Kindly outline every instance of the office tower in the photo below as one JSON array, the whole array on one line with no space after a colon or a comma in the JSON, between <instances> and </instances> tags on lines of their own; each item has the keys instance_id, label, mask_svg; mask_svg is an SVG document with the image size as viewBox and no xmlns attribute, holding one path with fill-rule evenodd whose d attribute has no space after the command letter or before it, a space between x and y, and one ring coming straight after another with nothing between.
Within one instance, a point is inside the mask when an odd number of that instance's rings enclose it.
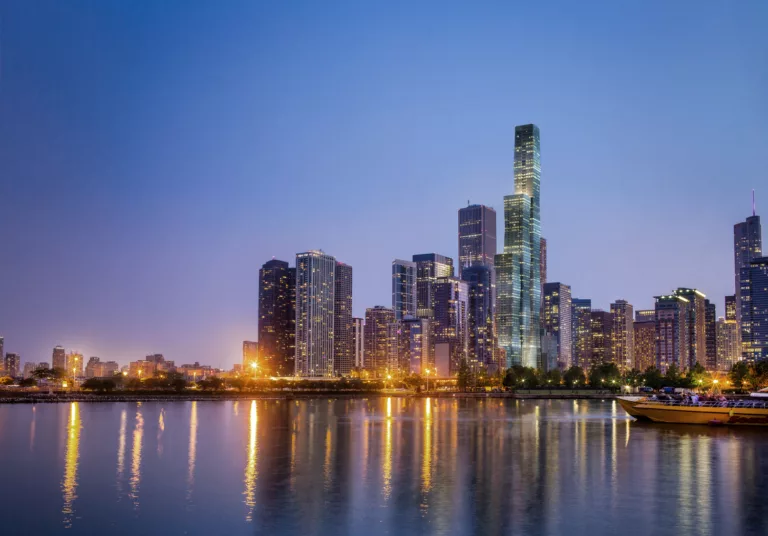
<instances>
[{"instance_id":1,"label":"office tower","mask_svg":"<svg viewBox=\"0 0 768 536\"><path fill-rule=\"evenodd\" d=\"M91 378L96 377L95 370L96 366L100 363L100 358L93 356L89 358L89 359L85 368L85 378Z\"/></svg>"},{"instance_id":2,"label":"office tower","mask_svg":"<svg viewBox=\"0 0 768 536\"><path fill-rule=\"evenodd\" d=\"M635 321L633 325L634 355L634 366L637 370L644 371L656 365L656 325L655 320Z\"/></svg>"},{"instance_id":3,"label":"office tower","mask_svg":"<svg viewBox=\"0 0 768 536\"><path fill-rule=\"evenodd\" d=\"M4 364L3 368L5 375L10 377L15 378L19 376L20 364L20 356L15 353L5 353Z\"/></svg>"},{"instance_id":4,"label":"office tower","mask_svg":"<svg viewBox=\"0 0 768 536\"><path fill-rule=\"evenodd\" d=\"M258 372L262 374L267 373L272 371L266 370L258 371L259 364L259 342L253 341L243 341L242 352L242 368L244 373L248 375L256 374Z\"/></svg>"},{"instance_id":5,"label":"office tower","mask_svg":"<svg viewBox=\"0 0 768 536\"><path fill-rule=\"evenodd\" d=\"M364 360L365 368L372 374L381 377L386 375L388 354L389 350L388 326L395 322L394 310L383 306L374 306L376 307L366 309L364 331Z\"/></svg>"},{"instance_id":6,"label":"office tower","mask_svg":"<svg viewBox=\"0 0 768 536\"><path fill-rule=\"evenodd\" d=\"M165 362L165 360L163 354L150 354L152 355L146 355L145 360L157 364L161 364Z\"/></svg>"},{"instance_id":7,"label":"office tower","mask_svg":"<svg viewBox=\"0 0 768 536\"><path fill-rule=\"evenodd\" d=\"M401 346L405 355L403 355L401 365L406 373L419 374L425 375L430 374L434 375L434 356L432 352L433 345L432 340L432 321L425 318L408 317L401 321L403 342Z\"/></svg>"},{"instance_id":8,"label":"office tower","mask_svg":"<svg viewBox=\"0 0 768 536\"><path fill-rule=\"evenodd\" d=\"M25 379L28 379L32 377L35 370L37 369L38 365L37 363L26 361L23 367L22 377Z\"/></svg>"},{"instance_id":9,"label":"office tower","mask_svg":"<svg viewBox=\"0 0 768 536\"><path fill-rule=\"evenodd\" d=\"M591 364L592 356L591 299L574 299L572 301L571 313L572 317L572 327L571 331L572 339L573 364L587 370Z\"/></svg>"},{"instance_id":10,"label":"office tower","mask_svg":"<svg viewBox=\"0 0 768 536\"><path fill-rule=\"evenodd\" d=\"M415 262L397 259L392 262L392 306L395 312L396 319L400 320L407 316L416 316L417 304L417 266Z\"/></svg>"},{"instance_id":11,"label":"office tower","mask_svg":"<svg viewBox=\"0 0 768 536\"><path fill-rule=\"evenodd\" d=\"M744 309L749 304L742 304L742 293L749 284L748 275L751 261L762 256L761 229L760 217L756 215L754 204L754 190L753 197L752 215L744 221L734 225L734 253L735 287L737 321L742 331L742 354L745 350L744 345L745 336L741 320Z\"/></svg>"},{"instance_id":12,"label":"office tower","mask_svg":"<svg viewBox=\"0 0 768 536\"><path fill-rule=\"evenodd\" d=\"M622 370L628 370L633 368L635 363L634 348L634 338L633 331L634 327L633 312L633 306L624 300L618 300L610 305L610 310L613 318L612 335L612 361Z\"/></svg>"},{"instance_id":13,"label":"office tower","mask_svg":"<svg viewBox=\"0 0 768 536\"><path fill-rule=\"evenodd\" d=\"M646 322L650 321L655 322L656 316L656 312L654 308L649 310L635 310L635 321L640 322Z\"/></svg>"},{"instance_id":14,"label":"office tower","mask_svg":"<svg viewBox=\"0 0 768 536\"><path fill-rule=\"evenodd\" d=\"M499 345L506 353L506 366L517 364L530 367L537 367L540 356L541 262L540 256L541 240L540 217L540 146L539 129L534 124L515 127L515 147L514 170L515 193L504 197L505 221L504 252L496 256L497 300L496 316Z\"/></svg>"},{"instance_id":15,"label":"office tower","mask_svg":"<svg viewBox=\"0 0 768 536\"><path fill-rule=\"evenodd\" d=\"M737 306L736 295L731 295L729 296L725 296L725 320L730 320L737 321Z\"/></svg>"},{"instance_id":16,"label":"office tower","mask_svg":"<svg viewBox=\"0 0 768 536\"><path fill-rule=\"evenodd\" d=\"M336 259L318 250L296 254L296 310L295 367L296 375L307 377L332 377L334 373L334 361L335 281Z\"/></svg>"},{"instance_id":17,"label":"office tower","mask_svg":"<svg viewBox=\"0 0 768 536\"><path fill-rule=\"evenodd\" d=\"M449 374L456 374L463 360L470 365L474 364L468 361L468 311L469 307L468 292L468 286L466 282L453 277L438 278L433 284L434 302L434 336L435 344L448 344L449 362Z\"/></svg>"},{"instance_id":18,"label":"office tower","mask_svg":"<svg viewBox=\"0 0 768 536\"><path fill-rule=\"evenodd\" d=\"M543 290L542 326L545 332L554 336L557 347L556 353L557 357L556 362L558 367L563 370L570 368L573 364L572 307L571 286L557 282L544 283ZM552 368L548 365L541 368Z\"/></svg>"},{"instance_id":19,"label":"office tower","mask_svg":"<svg viewBox=\"0 0 768 536\"><path fill-rule=\"evenodd\" d=\"M59 369L64 370L67 368L66 357L65 349L61 346L57 346L53 349L52 360L52 369Z\"/></svg>"},{"instance_id":20,"label":"office tower","mask_svg":"<svg viewBox=\"0 0 768 536\"><path fill-rule=\"evenodd\" d=\"M687 299L689 303L687 324L689 329L688 340L690 347L688 354L689 362L682 365L681 368L688 369L698 362L703 367L707 367L706 326L706 310L705 295L696 289L682 288L678 288L674 293Z\"/></svg>"},{"instance_id":21,"label":"office tower","mask_svg":"<svg viewBox=\"0 0 768 536\"><path fill-rule=\"evenodd\" d=\"M433 318L434 314L434 301L432 285L438 278L454 276L453 260L449 257L432 253L429 254L421 254L413 256L413 262L416 263L417 269L416 283L417 289L417 316L421 318Z\"/></svg>"},{"instance_id":22,"label":"office tower","mask_svg":"<svg viewBox=\"0 0 768 536\"><path fill-rule=\"evenodd\" d=\"M747 283L742 289L741 296L742 300L741 335L742 358L752 360L759 360L768 359L768 257L761 257L753 259L750 263L749 267L742 270L743 277L742 281Z\"/></svg>"},{"instance_id":23,"label":"office tower","mask_svg":"<svg viewBox=\"0 0 768 536\"><path fill-rule=\"evenodd\" d=\"M494 268L484 265L477 264L463 269L462 278L467 284L468 296L468 348L470 360L475 361L482 366L487 367L491 373L495 372L498 368L494 352L497 347L495 334L494 321L495 288L494 281Z\"/></svg>"},{"instance_id":24,"label":"office tower","mask_svg":"<svg viewBox=\"0 0 768 536\"><path fill-rule=\"evenodd\" d=\"M259 366L262 373L266 373L286 376L295 374L295 340L296 318L295 304L296 282L296 268L290 268L288 262L272 259L264 264L259 271L259 307L258 338L260 354Z\"/></svg>"},{"instance_id":25,"label":"office tower","mask_svg":"<svg viewBox=\"0 0 768 536\"><path fill-rule=\"evenodd\" d=\"M542 288L547 282L547 242L545 238L540 238L540 277Z\"/></svg>"},{"instance_id":26,"label":"office tower","mask_svg":"<svg viewBox=\"0 0 768 536\"><path fill-rule=\"evenodd\" d=\"M84 360L82 354L74 352L70 352L66 357L66 366L65 368L67 375L77 378L84 376Z\"/></svg>"},{"instance_id":27,"label":"office tower","mask_svg":"<svg viewBox=\"0 0 768 536\"><path fill-rule=\"evenodd\" d=\"M711 302L707 299L705 302L705 327L706 349L706 369L712 371L718 370L717 359L717 324L716 307L715 303Z\"/></svg>"},{"instance_id":28,"label":"office tower","mask_svg":"<svg viewBox=\"0 0 768 536\"><path fill-rule=\"evenodd\" d=\"M553 370L560 369L559 362L559 346L555 334L542 330L541 341L541 364L540 369L546 372Z\"/></svg>"},{"instance_id":29,"label":"office tower","mask_svg":"<svg viewBox=\"0 0 768 536\"><path fill-rule=\"evenodd\" d=\"M352 267L338 261L336 265L334 298L335 302L334 311L334 371L337 376L346 376L350 374L354 365L353 325L352 308Z\"/></svg>"},{"instance_id":30,"label":"office tower","mask_svg":"<svg viewBox=\"0 0 768 536\"><path fill-rule=\"evenodd\" d=\"M4 338L2 337L0 337L0 358L1 358L5 355L4 352Z\"/></svg>"},{"instance_id":31,"label":"office tower","mask_svg":"<svg viewBox=\"0 0 768 536\"><path fill-rule=\"evenodd\" d=\"M114 361L103 362L97 357L92 357L85 369L85 376L88 378L96 377L97 378L110 378L119 371L119 365ZM92 363L91 360L97 360ZM162 363L171 363L165 361Z\"/></svg>"},{"instance_id":32,"label":"office tower","mask_svg":"<svg viewBox=\"0 0 768 536\"><path fill-rule=\"evenodd\" d=\"M594 366L613 361L613 315L610 311L596 310L592 310L591 315L592 355L590 366L584 367L585 371Z\"/></svg>"},{"instance_id":33,"label":"office tower","mask_svg":"<svg viewBox=\"0 0 768 536\"><path fill-rule=\"evenodd\" d=\"M719 370L725 372L730 371L733 365L741 359L741 349L738 325L735 320L728 320L721 317L717 322L716 328L717 332L717 363Z\"/></svg>"},{"instance_id":34,"label":"office tower","mask_svg":"<svg viewBox=\"0 0 768 536\"><path fill-rule=\"evenodd\" d=\"M353 337L354 359L354 367L360 371L364 368L364 318L354 317L353 320Z\"/></svg>"},{"instance_id":35,"label":"office tower","mask_svg":"<svg viewBox=\"0 0 768 536\"><path fill-rule=\"evenodd\" d=\"M689 311L691 304L689 300L683 296L678 294L655 296L656 324L656 366L664 374L670 366L675 365L682 371L688 367L691 346L689 339L691 331L689 327Z\"/></svg>"},{"instance_id":36,"label":"office tower","mask_svg":"<svg viewBox=\"0 0 768 536\"><path fill-rule=\"evenodd\" d=\"M386 373L389 375L396 375L406 373L409 367L408 360L406 356L406 337L403 336L402 325L401 321L395 320L387 325L387 354Z\"/></svg>"},{"instance_id":37,"label":"office tower","mask_svg":"<svg viewBox=\"0 0 768 536\"><path fill-rule=\"evenodd\" d=\"M496 228L496 212L493 208L482 205L471 205L458 210L459 278L462 278L463 269L478 264L490 267L494 267L494 262L497 251Z\"/></svg>"}]
</instances>

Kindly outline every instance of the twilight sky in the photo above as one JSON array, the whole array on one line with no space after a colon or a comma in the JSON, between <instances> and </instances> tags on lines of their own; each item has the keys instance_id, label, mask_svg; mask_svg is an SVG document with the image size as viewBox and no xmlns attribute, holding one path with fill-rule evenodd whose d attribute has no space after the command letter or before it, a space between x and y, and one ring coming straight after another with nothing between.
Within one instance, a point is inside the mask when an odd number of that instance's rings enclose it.
<instances>
[{"instance_id":1,"label":"twilight sky","mask_svg":"<svg viewBox=\"0 0 768 536\"><path fill-rule=\"evenodd\" d=\"M294 263L294 253L319 247L354 267L354 314L376 304L390 305L390 260L427 252L457 255L457 210L469 201L494 206L499 212L499 246L503 245L503 196L513 192L514 125L535 122L542 130L542 232L549 242L549 280L572 284L574 297L591 297L596 308L623 297L639 308L652 307L652 296L680 286L698 287L715 300L722 315L723 295L733 293L732 224L749 215L750 191L757 188L758 212L768 205L768 3L763 1L525 2L237 2L131 2L6 0L0 10L0 330L7 351L20 353L24 361L50 360L54 344L126 363L157 351L179 363L197 361L228 367L241 359L241 340L257 338L258 268L273 256Z\"/></svg>"}]
</instances>

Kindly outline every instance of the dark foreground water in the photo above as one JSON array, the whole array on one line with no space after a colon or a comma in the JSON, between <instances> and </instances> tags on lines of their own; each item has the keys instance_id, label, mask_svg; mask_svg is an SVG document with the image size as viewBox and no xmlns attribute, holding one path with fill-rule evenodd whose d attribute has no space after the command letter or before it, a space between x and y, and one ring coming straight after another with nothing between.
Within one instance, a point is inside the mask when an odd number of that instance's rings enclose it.
<instances>
[{"instance_id":1,"label":"dark foreground water","mask_svg":"<svg viewBox=\"0 0 768 536\"><path fill-rule=\"evenodd\" d=\"M614 401L417 400L376 398L355 400L123 403L0 406L0 534L214 534L325 535L494 534L641 535L768 534L768 430L649 425L631 421Z\"/></svg>"}]
</instances>

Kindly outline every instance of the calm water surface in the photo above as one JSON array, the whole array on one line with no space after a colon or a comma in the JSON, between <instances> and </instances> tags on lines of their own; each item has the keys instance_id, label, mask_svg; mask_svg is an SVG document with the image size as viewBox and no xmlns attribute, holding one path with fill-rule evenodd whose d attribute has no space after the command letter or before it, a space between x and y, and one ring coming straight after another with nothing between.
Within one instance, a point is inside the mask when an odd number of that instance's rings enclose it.
<instances>
[{"instance_id":1,"label":"calm water surface","mask_svg":"<svg viewBox=\"0 0 768 536\"><path fill-rule=\"evenodd\" d=\"M257 534L304 535L451 534L634 535L768 534L768 430L649 425L632 421L614 401L417 400L373 398L354 400L122 403L0 406L0 512L4 534Z\"/></svg>"}]
</instances>

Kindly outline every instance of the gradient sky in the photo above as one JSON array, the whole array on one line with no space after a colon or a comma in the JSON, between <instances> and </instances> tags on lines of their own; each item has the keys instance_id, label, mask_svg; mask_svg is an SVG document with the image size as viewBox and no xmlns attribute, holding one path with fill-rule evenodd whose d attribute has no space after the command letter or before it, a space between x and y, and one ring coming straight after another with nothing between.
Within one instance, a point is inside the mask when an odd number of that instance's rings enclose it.
<instances>
[{"instance_id":1,"label":"gradient sky","mask_svg":"<svg viewBox=\"0 0 768 536\"><path fill-rule=\"evenodd\" d=\"M159 351L179 363L196 361L227 367L241 359L241 341L257 337L258 269L271 256L294 263L294 253L319 247L354 267L354 314L376 304L390 305L390 260L427 252L457 255L457 210L469 201L494 206L502 216L503 195L513 193L514 125L535 122L542 131L542 232L549 244L549 280L571 284L574 296L592 298L596 308L623 297L639 308L652 307L652 296L680 286L697 287L714 298L722 315L723 295L733 293L732 225L749 215L751 188L757 188L758 208L768 207L768 5L765 1L523 2L133 2L9 0L0 9L0 331L7 351L20 352L23 361L49 360L54 344L125 363Z\"/></svg>"}]
</instances>

